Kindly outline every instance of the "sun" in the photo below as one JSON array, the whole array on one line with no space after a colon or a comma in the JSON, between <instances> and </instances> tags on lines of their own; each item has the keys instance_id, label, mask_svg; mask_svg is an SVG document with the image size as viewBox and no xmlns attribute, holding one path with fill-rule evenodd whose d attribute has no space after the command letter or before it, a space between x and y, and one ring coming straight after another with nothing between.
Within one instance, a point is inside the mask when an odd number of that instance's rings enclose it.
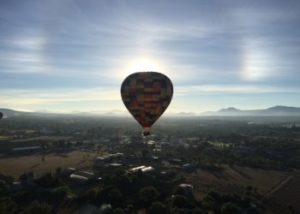
<instances>
[{"instance_id":1,"label":"sun","mask_svg":"<svg viewBox=\"0 0 300 214\"><path fill-rule=\"evenodd\" d=\"M122 79L122 80L129 75L133 73L140 72L144 72L151 71L167 73L164 65L161 61L156 58L145 56L141 56L139 57L133 57L125 59L124 60L126 63L123 64L123 69L119 69L119 71L117 74L118 79Z\"/></svg>"},{"instance_id":2,"label":"sun","mask_svg":"<svg viewBox=\"0 0 300 214\"><path fill-rule=\"evenodd\" d=\"M137 72L155 71L159 72L161 69L158 61L148 57L140 57L138 58L134 58L128 61L126 68L123 71L121 76L125 77L129 75L130 74Z\"/></svg>"},{"instance_id":3,"label":"sun","mask_svg":"<svg viewBox=\"0 0 300 214\"><path fill-rule=\"evenodd\" d=\"M149 58L145 58L141 57L141 58L134 59L129 63L128 68L128 72L132 73L134 72L151 71L158 71L159 69L158 63L159 65L159 63L154 61L154 60Z\"/></svg>"},{"instance_id":4,"label":"sun","mask_svg":"<svg viewBox=\"0 0 300 214\"><path fill-rule=\"evenodd\" d=\"M132 72L149 71L157 71L158 69L158 63L157 63L152 60L148 58L140 58L133 60L133 61L129 67L129 68Z\"/></svg>"}]
</instances>

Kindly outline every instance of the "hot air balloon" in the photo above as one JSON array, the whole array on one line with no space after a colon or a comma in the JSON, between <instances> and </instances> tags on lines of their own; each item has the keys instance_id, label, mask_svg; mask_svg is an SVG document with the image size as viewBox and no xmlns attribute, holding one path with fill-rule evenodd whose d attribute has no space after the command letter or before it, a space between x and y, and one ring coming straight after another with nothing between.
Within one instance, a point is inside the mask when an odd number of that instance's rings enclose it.
<instances>
[{"instance_id":1,"label":"hot air balloon","mask_svg":"<svg viewBox=\"0 0 300 214\"><path fill-rule=\"evenodd\" d=\"M143 132L144 136L150 135L150 128L163 113L167 108L172 100L173 92L173 87L172 83L168 77L163 74L156 72L139 72L129 75L123 82L121 88L121 96L124 104L128 110L143 128Z\"/></svg>"}]
</instances>

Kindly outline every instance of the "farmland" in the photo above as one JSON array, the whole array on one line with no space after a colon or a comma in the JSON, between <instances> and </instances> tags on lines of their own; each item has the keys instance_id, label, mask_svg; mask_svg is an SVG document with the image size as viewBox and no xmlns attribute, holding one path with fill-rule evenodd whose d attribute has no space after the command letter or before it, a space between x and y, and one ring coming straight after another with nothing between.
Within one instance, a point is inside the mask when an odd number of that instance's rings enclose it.
<instances>
[{"instance_id":1,"label":"farmland","mask_svg":"<svg viewBox=\"0 0 300 214\"><path fill-rule=\"evenodd\" d=\"M269 205L270 209L273 213L282 213L285 211L285 207L290 207L291 210L295 212L300 210L299 198L300 196L300 172L298 171L292 174L294 175L289 180L273 193L270 197L271 201Z\"/></svg>"},{"instance_id":2,"label":"farmland","mask_svg":"<svg viewBox=\"0 0 300 214\"><path fill-rule=\"evenodd\" d=\"M42 154L37 154L28 156L4 157L0 157L0 165L1 173L11 176L17 179L21 175L26 172L32 172L36 175L39 176L45 173L49 172L53 172L59 167L63 168L72 167L79 169L89 167L92 165L93 160L97 154L92 152L72 151L74 152L51 154L46 155Z\"/></svg>"},{"instance_id":3,"label":"farmland","mask_svg":"<svg viewBox=\"0 0 300 214\"><path fill-rule=\"evenodd\" d=\"M256 189L259 194L263 195L274 187L279 182L289 176L289 173L280 171L271 170L255 169L246 167L242 167L234 166L236 167L223 166L221 170L216 171L198 170L195 173L187 174L186 179L187 183L193 183L195 190L195 194L201 199L205 193L212 189L221 192L241 193L246 187L251 186Z\"/></svg>"}]
</instances>

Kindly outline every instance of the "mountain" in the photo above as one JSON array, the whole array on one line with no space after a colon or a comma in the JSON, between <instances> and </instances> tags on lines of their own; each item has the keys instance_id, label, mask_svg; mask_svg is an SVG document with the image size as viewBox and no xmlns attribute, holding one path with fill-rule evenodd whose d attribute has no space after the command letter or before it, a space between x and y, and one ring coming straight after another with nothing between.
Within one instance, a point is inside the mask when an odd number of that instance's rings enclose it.
<instances>
[{"instance_id":1,"label":"mountain","mask_svg":"<svg viewBox=\"0 0 300 214\"><path fill-rule=\"evenodd\" d=\"M174 117L191 117L197 115L193 112L179 112L177 113L170 113L167 115Z\"/></svg>"},{"instance_id":2,"label":"mountain","mask_svg":"<svg viewBox=\"0 0 300 214\"><path fill-rule=\"evenodd\" d=\"M32 112L20 111L9 109L0 108L0 112L2 112L4 116L3 117L3 118L20 117L26 116L35 117L75 117L85 117L106 116L104 117L111 116L124 116L128 115L125 111L121 111L113 109L109 111L92 111L88 112L74 111L70 113L59 113L44 111Z\"/></svg>"},{"instance_id":3,"label":"mountain","mask_svg":"<svg viewBox=\"0 0 300 214\"><path fill-rule=\"evenodd\" d=\"M27 114L27 112L15 111L16 110L6 109L0 109L0 113L1 112L3 113L3 117L5 118L19 116L26 114Z\"/></svg>"},{"instance_id":4,"label":"mountain","mask_svg":"<svg viewBox=\"0 0 300 214\"><path fill-rule=\"evenodd\" d=\"M242 111L238 109L233 107L228 107L230 108L224 108L220 110L219 111L219 112L227 114L233 114L241 112Z\"/></svg>"},{"instance_id":5,"label":"mountain","mask_svg":"<svg viewBox=\"0 0 300 214\"><path fill-rule=\"evenodd\" d=\"M264 109L248 110L242 110L232 107L222 109L216 112L206 112L201 115L206 116L300 116L300 108L296 107L280 106L276 106Z\"/></svg>"},{"instance_id":6,"label":"mountain","mask_svg":"<svg viewBox=\"0 0 300 214\"><path fill-rule=\"evenodd\" d=\"M206 112L202 113L201 116L300 116L300 107L278 106L280 105L264 109L248 110L241 110L237 108L231 107L221 109L215 112L214 111ZM128 116L129 114L118 110L90 112L73 112L68 114L43 112L28 112L18 111L10 109L0 109L0 112L2 112L5 118L15 117L22 116L47 117L76 116L80 117L95 116L124 116L124 115ZM178 113L169 113L169 116L184 117L191 117L199 115L193 112L180 112Z\"/></svg>"},{"instance_id":7,"label":"mountain","mask_svg":"<svg viewBox=\"0 0 300 214\"><path fill-rule=\"evenodd\" d=\"M48 112L35 112L19 111L11 109L0 108L0 112L4 113L3 114L3 118L21 117L25 116L36 117L51 117L61 115L63 114L50 113ZM65 115L67 115L66 113Z\"/></svg>"}]
</instances>

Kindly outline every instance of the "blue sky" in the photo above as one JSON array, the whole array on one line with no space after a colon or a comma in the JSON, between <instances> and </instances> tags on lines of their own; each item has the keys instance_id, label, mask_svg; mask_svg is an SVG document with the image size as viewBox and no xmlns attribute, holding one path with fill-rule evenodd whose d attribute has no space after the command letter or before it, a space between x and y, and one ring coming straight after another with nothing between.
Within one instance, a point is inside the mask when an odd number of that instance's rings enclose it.
<instances>
[{"instance_id":1,"label":"blue sky","mask_svg":"<svg viewBox=\"0 0 300 214\"><path fill-rule=\"evenodd\" d=\"M167 113L180 112L200 112L233 106L244 109L261 108L278 105L300 106L300 2L296 0L243 1L237 0L162 0L158 1L134 0L26 0L1 0L0 5L0 107L34 111L69 112L77 111L112 112L126 111L119 94L121 82L128 74L140 70L156 70L169 76L174 85L174 97Z\"/></svg>"}]
</instances>

